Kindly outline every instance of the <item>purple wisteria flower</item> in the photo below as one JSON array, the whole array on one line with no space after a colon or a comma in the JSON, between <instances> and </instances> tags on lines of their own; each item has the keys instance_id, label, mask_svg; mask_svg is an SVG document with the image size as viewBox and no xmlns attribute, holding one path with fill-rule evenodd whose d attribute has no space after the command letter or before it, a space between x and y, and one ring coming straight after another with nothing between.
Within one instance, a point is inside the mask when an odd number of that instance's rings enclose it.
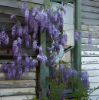
<instances>
[{"instance_id":1,"label":"purple wisteria flower","mask_svg":"<svg viewBox=\"0 0 99 100\"><path fill-rule=\"evenodd\" d=\"M7 63L8 62L4 63L3 63L1 67L1 68L3 72L7 72L7 71L9 67Z\"/></svg>"},{"instance_id":2,"label":"purple wisteria flower","mask_svg":"<svg viewBox=\"0 0 99 100\"><path fill-rule=\"evenodd\" d=\"M46 56L38 55L37 56L37 60L41 61L42 63L46 63L47 61L47 57Z\"/></svg>"},{"instance_id":3,"label":"purple wisteria flower","mask_svg":"<svg viewBox=\"0 0 99 100\"><path fill-rule=\"evenodd\" d=\"M17 65L20 65L21 63L22 57L23 56L19 53L17 57Z\"/></svg>"},{"instance_id":4,"label":"purple wisteria flower","mask_svg":"<svg viewBox=\"0 0 99 100\"><path fill-rule=\"evenodd\" d=\"M6 33L4 29L3 30L2 32L1 30L0 37L0 41L1 43L0 44L4 45L8 45L9 43L9 37Z\"/></svg>"},{"instance_id":5,"label":"purple wisteria flower","mask_svg":"<svg viewBox=\"0 0 99 100\"><path fill-rule=\"evenodd\" d=\"M91 44L92 42L92 38L91 34L89 34L88 39L88 44Z\"/></svg>"},{"instance_id":6,"label":"purple wisteria flower","mask_svg":"<svg viewBox=\"0 0 99 100\"><path fill-rule=\"evenodd\" d=\"M64 12L65 15L66 13L66 9L63 5L62 7L62 11Z\"/></svg>"},{"instance_id":7,"label":"purple wisteria flower","mask_svg":"<svg viewBox=\"0 0 99 100\"><path fill-rule=\"evenodd\" d=\"M74 78L75 78L75 76L77 73L77 71L72 69L67 69L67 70L63 72L63 76L66 82L67 81L68 82L69 78L68 80L69 76L70 76Z\"/></svg>"},{"instance_id":8,"label":"purple wisteria flower","mask_svg":"<svg viewBox=\"0 0 99 100\"><path fill-rule=\"evenodd\" d=\"M52 65L53 64L55 59L54 56L51 56L50 59L50 65Z\"/></svg>"},{"instance_id":9,"label":"purple wisteria flower","mask_svg":"<svg viewBox=\"0 0 99 100\"><path fill-rule=\"evenodd\" d=\"M23 27L19 24L17 27L17 35L21 37L23 32Z\"/></svg>"},{"instance_id":10,"label":"purple wisteria flower","mask_svg":"<svg viewBox=\"0 0 99 100\"><path fill-rule=\"evenodd\" d=\"M17 33L17 25L16 24L12 27L11 36L12 34L12 38L16 38L15 37Z\"/></svg>"},{"instance_id":11,"label":"purple wisteria flower","mask_svg":"<svg viewBox=\"0 0 99 100\"><path fill-rule=\"evenodd\" d=\"M48 89L47 92L47 96L49 99L50 95L50 89Z\"/></svg>"},{"instance_id":12,"label":"purple wisteria flower","mask_svg":"<svg viewBox=\"0 0 99 100\"><path fill-rule=\"evenodd\" d=\"M34 40L33 43L33 51L36 51L37 47L37 41Z\"/></svg>"},{"instance_id":13,"label":"purple wisteria flower","mask_svg":"<svg viewBox=\"0 0 99 100\"><path fill-rule=\"evenodd\" d=\"M42 55L43 55L43 51L41 50L43 50L41 46L39 48L39 54Z\"/></svg>"},{"instance_id":14,"label":"purple wisteria flower","mask_svg":"<svg viewBox=\"0 0 99 100\"><path fill-rule=\"evenodd\" d=\"M61 100L64 100L66 96L66 91L65 89L62 91Z\"/></svg>"},{"instance_id":15,"label":"purple wisteria flower","mask_svg":"<svg viewBox=\"0 0 99 100\"><path fill-rule=\"evenodd\" d=\"M13 15L10 16L10 18L11 20L15 18L17 16L13 14Z\"/></svg>"},{"instance_id":16,"label":"purple wisteria flower","mask_svg":"<svg viewBox=\"0 0 99 100\"><path fill-rule=\"evenodd\" d=\"M26 25L25 26L23 29L23 35L27 35L29 32L29 27L30 26Z\"/></svg>"},{"instance_id":17,"label":"purple wisteria flower","mask_svg":"<svg viewBox=\"0 0 99 100\"><path fill-rule=\"evenodd\" d=\"M29 12L31 12L27 9L26 11L25 9L25 22L28 23L29 21Z\"/></svg>"},{"instance_id":18,"label":"purple wisteria flower","mask_svg":"<svg viewBox=\"0 0 99 100\"><path fill-rule=\"evenodd\" d=\"M54 12L52 18L53 21L56 22L57 22L58 18L58 13L56 12Z\"/></svg>"},{"instance_id":19,"label":"purple wisteria flower","mask_svg":"<svg viewBox=\"0 0 99 100\"><path fill-rule=\"evenodd\" d=\"M80 76L83 83L84 88L85 87L89 87L90 85L89 78L88 80L88 75L87 71L81 71L80 73L79 71L79 76Z\"/></svg>"},{"instance_id":20,"label":"purple wisteria flower","mask_svg":"<svg viewBox=\"0 0 99 100\"><path fill-rule=\"evenodd\" d=\"M21 10L22 14L26 9L27 5L26 3L23 3Z\"/></svg>"},{"instance_id":21,"label":"purple wisteria flower","mask_svg":"<svg viewBox=\"0 0 99 100\"><path fill-rule=\"evenodd\" d=\"M76 31L75 34L75 40L78 41L78 39L82 38L81 37L81 32Z\"/></svg>"},{"instance_id":22,"label":"purple wisteria flower","mask_svg":"<svg viewBox=\"0 0 99 100\"><path fill-rule=\"evenodd\" d=\"M53 50L49 47L47 47L47 50L49 51Z\"/></svg>"},{"instance_id":23,"label":"purple wisteria flower","mask_svg":"<svg viewBox=\"0 0 99 100\"><path fill-rule=\"evenodd\" d=\"M38 11L37 8L34 8L32 11L32 16L35 16Z\"/></svg>"},{"instance_id":24,"label":"purple wisteria flower","mask_svg":"<svg viewBox=\"0 0 99 100\"><path fill-rule=\"evenodd\" d=\"M64 66L65 65L60 65L60 71L63 72Z\"/></svg>"},{"instance_id":25,"label":"purple wisteria flower","mask_svg":"<svg viewBox=\"0 0 99 100\"><path fill-rule=\"evenodd\" d=\"M53 66L50 66L51 74L51 75L55 75L55 70Z\"/></svg>"},{"instance_id":26,"label":"purple wisteria flower","mask_svg":"<svg viewBox=\"0 0 99 100\"><path fill-rule=\"evenodd\" d=\"M67 43L67 34L65 34L61 37L60 41L63 46Z\"/></svg>"}]
</instances>

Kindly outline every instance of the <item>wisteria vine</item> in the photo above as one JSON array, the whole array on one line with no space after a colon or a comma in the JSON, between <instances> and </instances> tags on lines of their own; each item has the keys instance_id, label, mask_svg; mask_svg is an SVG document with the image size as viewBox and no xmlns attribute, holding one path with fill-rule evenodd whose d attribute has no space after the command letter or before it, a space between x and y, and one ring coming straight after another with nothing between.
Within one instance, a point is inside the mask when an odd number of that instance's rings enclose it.
<instances>
[{"instance_id":1,"label":"wisteria vine","mask_svg":"<svg viewBox=\"0 0 99 100\"><path fill-rule=\"evenodd\" d=\"M34 67L38 65L39 61L42 63L44 63L48 62L48 65L51 70L52 75L56 74L55 73L54 69L52 65L53 65L55 59L53 55L51 56L49 62L47 59L46 55L43 55L43 50L42 46L39 46L37 40L37 34L44 34L44 32L42 32L46 29L48 32L49 37L50 35L51 41L51 46L53 47L47 47L47 49L49 52L52 51L56 52L58 55L60 51L60 45L65 46L68 38L66 34L63 35L60 29L63 25L63 18L62 13L63 11L65 15L66 13L66 11L64 6L63 6L59 8L55 11L53 9L49 8L45 10L44 9L40 11L35 8L31 9L28 9L26 2L25 4L24 2L21 9L21 13L24 14L25 20L26 25L24 26L21 25L21 22L18 21L12 28L11 34L12 36L12 42L13 40L12 48L14 61L10 63L12 64L10 65L8 65L7 62L3 63L1 67L1 68L3 71L3 72L7 73L8 79L20 79L24 71L27 76L29 71L29 70L34 68ZM31 42L32 42L32 50L34 51L38 50L40 52L34 60L30 55L30 57L25 53L24 55L22 52L22 46L25 42L25 44L27 48L29 47ZM0 46L3 45L8 45L9 41L9 37L8 36L5 32L4 26L0 34ZM81 38L81 32L76 31L75 34L75 39L76 41ZM13 19L17 16L15 15L11 15L10 19L12 20ZM89 40L88 43L91 43L91 36L89 36ZM23 64L22 61L23 57L25 60L25 62Z\"/></svg>"},{"instance_id":2,"label":"wisteria vine","mask_svg":"<svg viewBox=\"0 0 99 100\"><path fill-rule=\"evenodd\" d=\"M54 11L50 8L49 8L46 10L44 10L44 9L40 11L35 8L31 9L28 9L27 5L25 2L22 6L21 11L21 13L23 13L25 17L25 19L26 25L24 26L21 25L21 22L18 21L12 28L11 35L12 35L12 39L13 43L12 48L14 61L10 63L12 64L10 65L8 65L7 62L3 64L2 65L1 70L2 68L3 72L7 73L8 79L20 79L24 71L27 76L29 71L29 70L35 68L33 67L37 66L39 61L42 63L44 63L48 62L46 55L43 55L43 50L42 46L39 46L37 40L36 42L37 36L37 35L39 32L40 29L40 34L44 34L43 32L45 29L48 30L48 33L52 41L51 43L52 43L53 48L49 47L46 48L50 51L52 51L52 48L58 54L60 50L60 45L64 46L67 41L67 35L62 35L62 33L60 31L60 27L63 26L63 22L62 11L66 14L66 10L65 10L64 6L56 10L58 11ZM24 55L22 52L22 46L25 42L27 48L29 47L31 42L33 42L32 48L34 52L35 51L37 50L40 52L34 60L31 56L30 58L26 53ZM0 44L3 43L6 45L9 43L9 37L6 35L4 30L3 29L0 35L2 36L2 40L0 37ZM54 60L54 56L53 55L50 59L49 68L53 69L52 65ZM10 19L12 20L13 19L17 16L15 15L11 15ZM23 65L22 60L22 59L25 58L25 61Z\"/></svg>"}]
</instances>

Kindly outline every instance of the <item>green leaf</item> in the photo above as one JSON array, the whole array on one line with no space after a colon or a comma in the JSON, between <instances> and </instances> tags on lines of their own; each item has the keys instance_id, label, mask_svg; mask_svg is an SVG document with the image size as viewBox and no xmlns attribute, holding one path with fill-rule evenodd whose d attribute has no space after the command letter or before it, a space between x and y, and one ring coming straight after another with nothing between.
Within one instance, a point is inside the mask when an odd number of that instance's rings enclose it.
<instances>
[{"instance_id":1,"label":"green leaf","mask_svg":"<svg viewBox=\"0 0 99 100\"><path fill-rule=\"evenodd\" d=\"M89 33L90 29L90 28L88 27L86 28Z\"/></svg>"},{"instance_id":2,"label":"green leaf","mask_svg":"<svg viewBox=\"0 0 99 100\"><path fill-rule=\"evenodd\" d=\"M34 8L33 5L29 5L28 9L29 8L31 10Z\"/></svg>"},{"instance_id":3,"label":"green leaf","mask_svg":"<svg viewBox=\"0 0 99 100\"><path fill-rule=\"evenodd\" d=\"M62 61L59 63L62 64L70 65L68 62Z\"/></svg>"}]
</instances>

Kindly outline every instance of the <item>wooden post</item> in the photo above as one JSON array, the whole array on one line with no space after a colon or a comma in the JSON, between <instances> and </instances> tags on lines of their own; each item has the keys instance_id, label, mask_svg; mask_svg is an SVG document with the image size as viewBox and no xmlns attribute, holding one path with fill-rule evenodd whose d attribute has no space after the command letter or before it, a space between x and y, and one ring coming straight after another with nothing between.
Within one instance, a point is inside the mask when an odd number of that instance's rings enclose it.
<instances>
[{"instance_id":1,"label":"wooden post","mask_svg":"<svg viewBox=\"0 0 99 100\"><path fill-rule=\"evenodd\" d=\"M77 71L81 71L81 39L77 40L79 41L75 41L75 45L74 49L71 50L71 58L72 68L76 69ZM75 0L75 29L76 31L80 31L81 29L81 0Z\"/></svg>"},{"instance_id":2,"label":"wooden post","mask_svg":"<svg viewBox=\"0 0 99 100\"><path fill-rule=\"evenodd\" d=\"M46 95L48 88L48 82L46 82L46 77L49 76L49 67L45 65L47 64L42 64L41 62L40 67L40 84L41 92L40 90L39 95L40 99L42 97L46 97ZM49 60L49 52L46 52L47 49L46 49L49 44L48 45L49 41L46 41L49 39L48 35L45 34L47 34L46 31L47 33L46 29L45 32L41 33L40 34L40 43L43 49L43 55L47 55L47 56ZM48 6L49 8L50 3L50 0L45 0L44 5L45 3L45 10Z\"/></svg>"}]
</instances>

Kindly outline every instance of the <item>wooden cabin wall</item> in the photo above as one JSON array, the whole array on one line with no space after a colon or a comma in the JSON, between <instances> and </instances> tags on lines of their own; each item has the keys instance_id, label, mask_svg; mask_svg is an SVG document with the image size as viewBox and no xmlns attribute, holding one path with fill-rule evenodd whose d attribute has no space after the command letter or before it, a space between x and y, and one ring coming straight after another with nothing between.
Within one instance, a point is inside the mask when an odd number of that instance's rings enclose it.
<instances>
[{"instance_id":1,"label":"wooden cabin wall","mask_svg":"<svg viewBox=\"0 0 99 100\"><path fill-rule=\"evenodd\" d=\"M10 19L10 15L13 14L15 14L17 16L17 20L21 21L23 25L25 23L24 20L24 18L22 14L21 13L21 9L20 9L23 3L26 2L29 4L27 5L33 4L33 7L35 7L40 10L43 8L44 8L44 0L0 0L0 31L2 26L3 25L7 24L6 25L5 29L7 34L10 36L10 44L8 46L4 47L0 47L0 68L2 64L2 63L7 62L10 64L13 59L12 46L11 33L11 29L15 22L16 22L15 20L11 21ZM25 96L29 96L27 97L32 98L33 95L36 96L37 81L36 81L37 79L36 74L37 76L36 69L35 67L34 69L30 71L28 75L23 74L21 78L22 79L16 80L9 80L7 79L7 75L5 74L0 70L0 100L25 100L28 98ZM37 53L38 52L33 52L31 47L29 48L23 48L23 52L25 53L26 52L29 56L36 57Z\"/></svg>"},{"instance_id":2,"label":"wooden cabin wall","mask_svg":"<svg viewBox=\"0 0 99 100\"><path fill-rule=\"evenodd\" d=\"M81 15L82 31L82 45L81 43L82 49L81 53L82 57L82 70L86 70L88 72L89 76L90 85L92 88L95 87L99 86L99 1L97 0L81 0ZM92 100L96 100L97 97L98 99L99 95L99 90L96 90L96 91L92 93L90 97ZM92 44L88 44L88 35L91 34L92 36ZM90 29L90 32L87 31L87 27L91 28Z\"/></svg>"}]
</instances>

